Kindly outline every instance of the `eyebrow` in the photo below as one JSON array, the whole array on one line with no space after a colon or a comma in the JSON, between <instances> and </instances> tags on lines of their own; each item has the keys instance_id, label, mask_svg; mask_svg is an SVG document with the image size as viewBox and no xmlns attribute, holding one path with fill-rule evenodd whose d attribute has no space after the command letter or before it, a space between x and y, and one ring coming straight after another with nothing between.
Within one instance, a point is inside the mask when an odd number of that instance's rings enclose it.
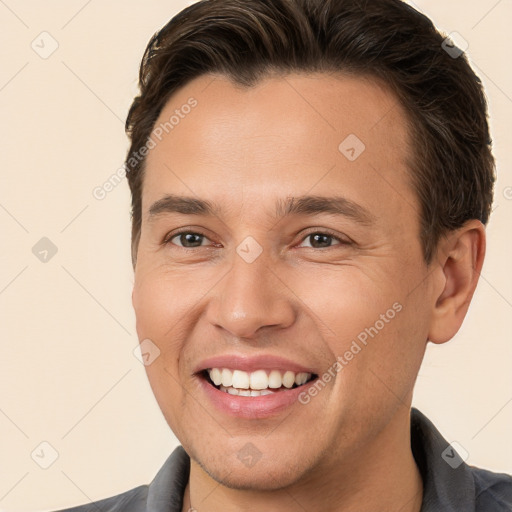
<instances>
[{"instance_id":1,"label":"eyebrow","mask_svg":"<svg viewBox=\"0 0 512 512\"><path fill-rule=\"evenodd\" d=\"M342 196L328 196L306 195L308 196L291 197L277 200L275 208L275 218L281 218L292 215L309 215L328 214L347 217L363 225L370 225L376 220L375 216L364 207ZM207 200L199 199L191 197L168 194L152 204L148 211L150 222L162 215L176 213L186 215L209 216L221 216L221 207Z\"/></svg>"}]
</instances>

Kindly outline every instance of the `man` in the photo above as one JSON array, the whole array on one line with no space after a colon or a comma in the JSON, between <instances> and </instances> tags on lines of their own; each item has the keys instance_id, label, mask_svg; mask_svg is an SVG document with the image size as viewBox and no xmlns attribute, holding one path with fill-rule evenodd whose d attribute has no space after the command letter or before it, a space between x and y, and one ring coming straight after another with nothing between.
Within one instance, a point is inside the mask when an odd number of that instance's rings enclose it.
<instances>
[{"instance_id":1,"label":"man","mask_svg":"<svg viewBox=\"0 0 512 512\"><path fill-rule=\"evenodd\" d=\"M243 0L212 0L195 3L176 16L149 42L140 70L140 94L134 101L126 121L131 144L126 161L132 197L132 256L135 273L133 299L139 339L153 360L146 367L150 384L167 422L181 443L149 486L144 485L108 499L68 510L137 511L330 511L349 512L512 511L512 477L468 466L422 413L411 408L413 389L427 342L442 344L453 338L461 326L477 284L485 253L485 228L490 212L495 178L484 93L466 59L435 30L430 20L399 0Z\"/></svg>"}]
</instances>

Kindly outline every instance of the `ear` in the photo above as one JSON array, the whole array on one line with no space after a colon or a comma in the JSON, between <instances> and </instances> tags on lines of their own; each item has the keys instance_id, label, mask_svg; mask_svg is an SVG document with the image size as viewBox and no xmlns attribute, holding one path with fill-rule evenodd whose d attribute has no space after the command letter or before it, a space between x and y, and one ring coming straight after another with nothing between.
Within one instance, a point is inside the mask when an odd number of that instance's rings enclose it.
<instances>
[{"instance_id":1,"label":"ear","mask_svg":"<svg viewBox=\"0 0 512 512\"><path fill-rule=\"evenodd\" d=\"M459 330L465 317L478 282L485 255L486 239L484 226L479 220L469 220L462 227L450 233L440 241L433 265L436 267L433 271L439 275L444 286L440 286L434 297L434 302L428 340L439 344L449 341Z\"/></svg>"}]
</instances>

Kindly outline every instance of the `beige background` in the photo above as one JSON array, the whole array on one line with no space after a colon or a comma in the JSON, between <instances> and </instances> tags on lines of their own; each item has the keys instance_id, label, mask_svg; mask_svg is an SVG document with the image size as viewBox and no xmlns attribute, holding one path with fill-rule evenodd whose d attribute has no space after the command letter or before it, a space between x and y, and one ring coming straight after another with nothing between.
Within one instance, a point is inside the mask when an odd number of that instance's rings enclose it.
<instances>
[{"instance_id":1,"label":"beige background","mask_svg":"<svg viewBox=\"0 0 512 512\"><path fill-rule=\"evenodd\" d=\"M27 511L56 509L107 497L150 482L177 442L165 422L152 395L142 364L132 354L138 342L130 297L133 281L130 259L129 191L125 180L100 202L91 193L121 167L127 146L123 123L135 90L139 62L150 36L191 1L73 1L0 0L0 139L2 144L0 194L0 337L2 345L0 364L0 510ZM416 5L447 33L457 31L469 44L468 53L488 92L499 175L493 216L488 231L488 253L481 280L467 318L459 334L445 346L430 346L418 378L414 404L429 416L449 441L458 441L469 452L469 463L512 474L512 445L510 438L512 419L512 281L511 258L512 183L511 160L512 74L510 70L512 3L508 0L417 0ZM46 440L59 454L49 469L42 469L30 456ZM59 248L57 254L44 264L31 251L40 238L47 237ZM32 41L49 50L53 41L40 33L46 30L60 47L45 60L31 48ZM43 447L47 462L51 450Z\"/></svg>"}]
</instances>

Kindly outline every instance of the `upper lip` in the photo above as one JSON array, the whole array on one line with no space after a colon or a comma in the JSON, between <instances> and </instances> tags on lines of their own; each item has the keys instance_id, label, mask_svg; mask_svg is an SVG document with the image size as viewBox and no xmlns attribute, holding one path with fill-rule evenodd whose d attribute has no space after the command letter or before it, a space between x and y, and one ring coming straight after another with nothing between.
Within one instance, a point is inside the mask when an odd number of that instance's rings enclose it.
<instances>
[{"instance_id":1,"label":"upper lip","mask_svg":"<svg viewBox=\"0 0 512 512\"><path fill-rule=\"evenodd\" d=\"M245 356L238 354L224 354L206 359L200 362L195 368L194 373L198 373L207 369L214 368L221 368L236 369L248 372L252 372L260 369L271 370L292 371L296 373L304 372L305 373L316 373L313 369L288 359L281 357L268 354L262 354L254 356Z\"/></svg>"}]
</instances>

